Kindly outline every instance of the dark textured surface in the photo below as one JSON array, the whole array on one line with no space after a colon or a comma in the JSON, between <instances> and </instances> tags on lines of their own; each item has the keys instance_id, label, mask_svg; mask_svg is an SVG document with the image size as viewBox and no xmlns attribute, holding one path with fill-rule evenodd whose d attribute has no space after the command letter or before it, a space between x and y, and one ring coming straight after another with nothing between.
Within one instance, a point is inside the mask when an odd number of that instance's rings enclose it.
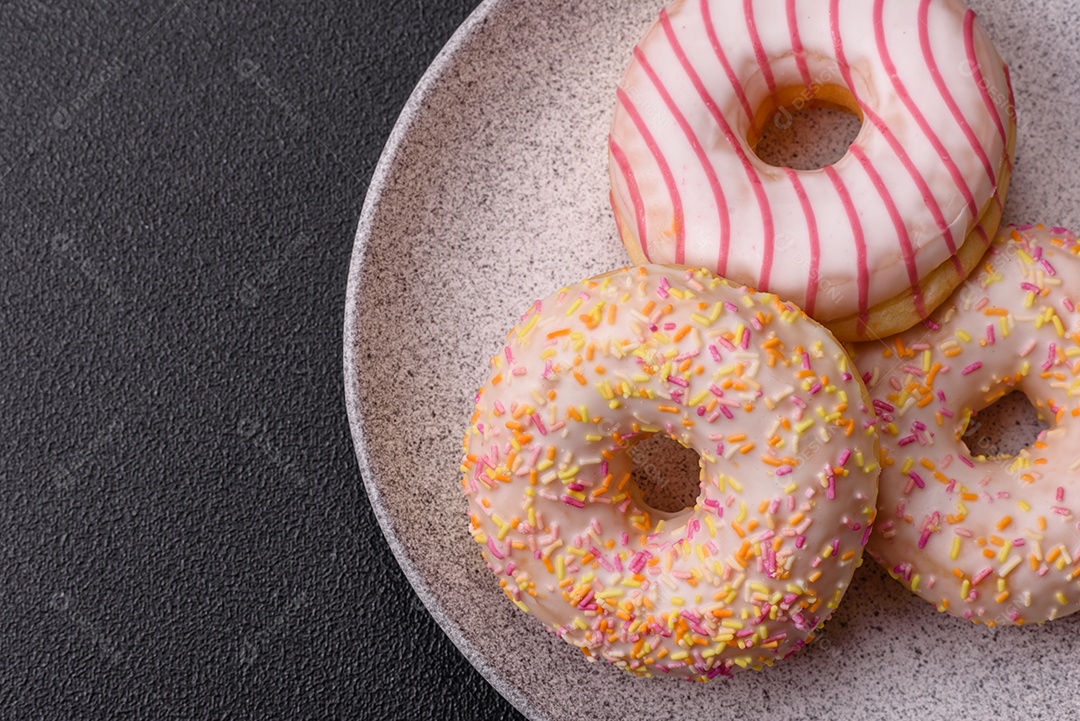
<instances>
[{"instance_id":1,"label":"dark textured surface","mask_svg":"<svg viewBox=\"0 0 1080 721\"><path fill-rule=\"evenodd\" d=\"M341 327L347 267L363 196L383 142L415 82L474 1L333 4L98 1L76 9L70 3L20 0L0 7L0 408L0 718L506 718L515 714L461 657L422 608L391 556L365 497L349 437L341 391Z\"/></svg>"}]
</instances>

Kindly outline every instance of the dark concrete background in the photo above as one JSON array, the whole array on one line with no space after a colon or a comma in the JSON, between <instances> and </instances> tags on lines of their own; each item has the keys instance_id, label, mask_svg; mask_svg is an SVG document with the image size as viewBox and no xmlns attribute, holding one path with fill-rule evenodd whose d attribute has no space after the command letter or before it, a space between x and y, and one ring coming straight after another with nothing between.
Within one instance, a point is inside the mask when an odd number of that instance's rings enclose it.
<instances>
[{"instance_id":1,"label":"dark concrete background","mask_svg":"<svg viewBox=\"0 0 1080 721\"><path fill-rule=\"evenodd\" d=\"M425 612L390 555L367 502L349 438L342 393L341 334L347 265L366 187L384 142L411 89L476 0L217 4L204 0L18 0L0 6L0 497L0 719L189 718L508 718L516 714L461 657Z\"/></svg>"}]
</instances>

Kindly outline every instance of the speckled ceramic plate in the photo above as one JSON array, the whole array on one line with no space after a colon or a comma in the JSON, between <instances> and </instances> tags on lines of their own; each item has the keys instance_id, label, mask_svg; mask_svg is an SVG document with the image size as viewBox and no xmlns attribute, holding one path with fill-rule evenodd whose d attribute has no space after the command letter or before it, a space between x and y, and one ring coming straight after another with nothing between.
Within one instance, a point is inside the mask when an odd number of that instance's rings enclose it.
<instances>
[{"instance_id":1,"label":"speckled ceramic plate","mask_svg":"<svg viewBox=\"0 0 1080 721\"><path fill-rule=\"evenodd\" d=\"M613 110L612 95L633 46L660 8L658 0L596 0L580 4L556 0L488 0L468 20L432 65L401 115L374 178L358 231L350 275L345 324L345 383L352 429L364 481L388 541L414 587L448 635L493 685L529 717L537 719L830 719L909 718L938 719L1077 718L1080 705L1080 621L1071 617L1043 627L986 629L938 613L867 563L818 643L776 668L703 685L635 679L603 664L591 664L505 600L467 533L465 503L458 484L460 440L488 359L524 307L562 285L627 263L608 208L605 138ZM1080 22L1071 0L979 0L974 6L1013 71L1019 115L1018 157L1005 217L1015 222L1037 221L1080 227L1080 138L1075 129L1080 113Z\"/></svg>"}]
</instances>

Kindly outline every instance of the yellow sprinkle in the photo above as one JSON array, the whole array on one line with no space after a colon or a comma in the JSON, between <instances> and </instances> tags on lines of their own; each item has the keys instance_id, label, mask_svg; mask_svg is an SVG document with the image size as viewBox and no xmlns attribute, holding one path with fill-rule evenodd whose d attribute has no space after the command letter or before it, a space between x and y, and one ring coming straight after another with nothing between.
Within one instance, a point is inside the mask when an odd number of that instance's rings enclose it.
<instances>
[{"instance_id":1,"label":"yellow sprinkle","mask_svg":"<svg viewBox=\"0 0 1080 721\"><path fill-rule=\"evenodd\" d=\"M950 559L954 560L958 558L961 548L961 541L959 536L954 536L950 552Z\"/></svg>"},{"instance_id":2,"label":"yellow sprinkle","mask_svg":"<svg viewBox=\"0 0 1080 721\"><path fill-rule=\"evenodd\" d=\"M670 600L672 604L678 607L682 607L685 603L684 599L680 596L670 596Z\"/></svg>"},{"instance_id":3,"label":"yellow sprinkle","mask_svg":"<svg viewBox=\"0 0 1080 721\"><path fill-rule=\"evenodd\" d=\"M807 430L814 425L814 419L808 418L794 425L794 427L797 433L800 435L804 434L806 430Z\"/></svg>"},{"instance_id":4,"label":"yellow sprinkle","mask_svg":"<svg viewBox=\"0 0 1080 721\"><path fill-rule=\"evenodd\" d=\"M1063 606L1067 604L1067 600L1064 594L1060 591L1055 594L1055 597L1059 604Z\"/></svg>"}]
</instances>

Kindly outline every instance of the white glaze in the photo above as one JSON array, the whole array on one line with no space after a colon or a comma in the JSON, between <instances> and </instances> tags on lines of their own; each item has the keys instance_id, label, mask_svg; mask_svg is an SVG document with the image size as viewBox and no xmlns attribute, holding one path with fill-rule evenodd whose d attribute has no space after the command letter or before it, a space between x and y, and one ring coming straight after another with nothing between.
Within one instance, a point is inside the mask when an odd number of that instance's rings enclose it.
<instances>
[{"instance_id":1,"label":"white glaze","mask_svg":"<svg viewBox=\"0 0 1080 721\"><path fill-rule=\"evenodd\" d=\"M945 612L987 624L1041 622L1080 610L1080 537L1075 510L1080 500L1080 402L1080 320L1073 299L1080 284L1080 251L1071 232L1039 227L1016 231L1008 227L993 244L981 268L929 319L937 331L918 326L882 344L868 343L857 348L856 364L866 373L874 404L882 417L882 465L878 521L868 550L900 581ZM1014 458L972 458L961 437L971 416L1014 388L1024 393L1051 428Z\"/></svg>"},{"instance_id":2,"label":"white glaze","mask_svg":"<svg viewBox=\"0 0 1080 721\"><path fill-rule=\"evenodd\" d=\"M772 295L750 293L707 272L645 265L586 280L535 304L508 335L507 346L491 360L491 378L480 392L464 443L463 480L475 539L509 597L591 658L601 657L637 675L658 674L704 679L747 667L758 668L799 649L837 605L860 559L873 517L878 472L875 418L845 352L823 328ZM665 433L702 456L702 492L694 508L671 514L644 509L630 476L629 446L652 433ZM691 636L702 640L688 652Z\"/></svg>"},{"instance_id":3,"label":"white glaze","mask_svg":"<svg viewBox=\"0 0 1080 721\"><path fill-rule=\"evenodd\" d=\"M918 310L920 279L950 258L972 230L988 201L1000 203L998 184L1007 165L1012 103L1007 71L985 32L960 0L687 0L673 3L641 42L621 85L610 139L612 202L624 236L635 239L651 262L704 265L735 281L778 294L824 322L867 314L870 307L915 287ZM767 166L750 148L751 116L779 89L798 87L807 101L815 88L831 85L849 88L862 110L865 122L849 153L824 170L798 171ZM938 87L928 57L940 71ZM732 83L720 57L731 67Z\"/></svg>"}]
</instances>

